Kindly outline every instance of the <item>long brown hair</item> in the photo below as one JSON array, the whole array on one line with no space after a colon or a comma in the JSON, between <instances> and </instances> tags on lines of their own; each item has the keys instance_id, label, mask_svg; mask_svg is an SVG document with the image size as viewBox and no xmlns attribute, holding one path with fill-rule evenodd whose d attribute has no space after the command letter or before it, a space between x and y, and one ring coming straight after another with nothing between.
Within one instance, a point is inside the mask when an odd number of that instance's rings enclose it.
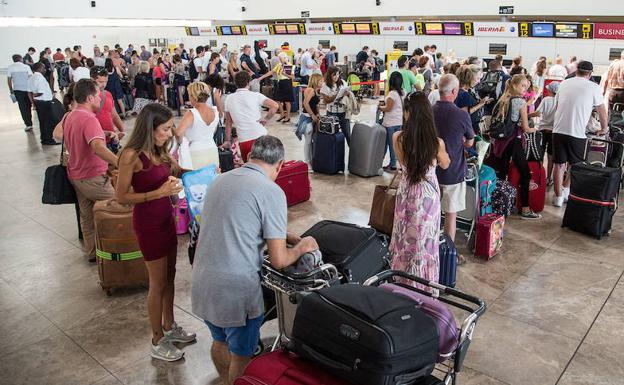
<instances>
[{"instance_id":1,"label":"long brown hair","mask_svg":"<svg viewBox=\"0 0 624 385\"><path fill-rule=\"evenodd\" d=\"M398 143L402 150L403 159L410 184L415 184L425 179L427 173L437 155L438 147L438 138L431 105L425 93L421 92L415 92L407 95L404 102L404 121L402 131L398 138Z\"/></svg>"},{"instance_id":2,"label":"long brown hair","mask_svg":"<svg viewBox=\"0 0 624 385\"><path fill-rule=\"evenodd\" d=\"M516 87L520 85L523 82L528 81L526 76L521 74L515 74L511 79L507 81L504 92L499 99L494 109L494 117L504 120L506 117L508 112L512 97L523 96L516 94Z\"/></svg>"},{"instance_id":3,"label":"long brown hair","mask_svg":"<svg viewBox=\"0 0 624 385\"><path fill-rule=\"evenodd\" d=\"M133 149L136 153L134 160L142 152L146 154L152 161L155 160L161 163L165 163L169 164L173 175L177 175L180 170L177 163L170 154L170 150L173 142L172 138L167 141L163 146L157 146L154 137L156 128L172 119L173 115L170 109L162 105L155 103L150 103L143 108L137 117L132 134L123 149Z\"/></svg>"}]
</instances>

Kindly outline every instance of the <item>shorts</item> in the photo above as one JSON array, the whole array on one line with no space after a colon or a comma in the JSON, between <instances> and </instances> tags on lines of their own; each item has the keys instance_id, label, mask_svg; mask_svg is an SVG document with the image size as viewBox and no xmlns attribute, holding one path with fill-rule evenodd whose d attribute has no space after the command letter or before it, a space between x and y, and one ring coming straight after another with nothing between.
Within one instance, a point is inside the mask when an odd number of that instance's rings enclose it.
<instances>
[{"instance_id":1,"label":"shorts","mask_svg":"<svg viewBox=\"0 0 624 385\"><path fill-rule=\"evenodd\" d=\"M248 157L251 152L254 142L255 144L255 139L243 142L239 142L239 147L241 155L243 162L247 162L248 161Z\"/></svg>"},{"instance_id":2,"label":"shorts","mask_svg":"<svg viewBox=\"0 0 624 385\"><path fill-rule=\"evenodd\" d=\"M575 164L583 162L585 157L586 139L577 138L569 135L557 133L553 133L553 137L552 141L554 153L553 162L556 164L563 164L567 163L571 164Z\"/></svg>"},{"instance_id":3,"label":"shorts","mask_svg":"<svg viewBox=\"0 0 624 385\"><path fill-rule=\"evenodd\" d=\"M214 340L223 343L227 343L229 352L242 357L252 357L257 346L260 336L260 329L264 316L260 316L253 319L248 319L246 325L241 327L233 327L223 328L213 325L208 321L204 321L208 327Z\"/></svg>"},{"instance_id":4,"label":"shorts","mask_svg":"<svg viewBox=\"0 0 624 385\"><path fill-rule=\"evenodd\" d=\"M442 191L441 206L441 210L446 213L456 213L462 211L466 208L466 182L461 182L461 183L450 185L439 185Z\"/></svg>"},{"instance_id":5,"label":"shorts","mask_svg":"<svg viewBox=\"0 0 624 385\"><path fill-rule=\"evenodd\" d=\"M548 155L553 155L553 134L551 130L542 130L543 144L545 150Z\"/></svg>"},{"instance_id":6,"label":"shorts","mask_svg":"<svg viewBox=\"0 0 624 385\"><path fill-rule=\"evenodd\" d=\"M372 80L375 81L379 81L380 79L380 73L375 71L376 72L373 72L372 76Z\"/></svg>"}]
</instances>

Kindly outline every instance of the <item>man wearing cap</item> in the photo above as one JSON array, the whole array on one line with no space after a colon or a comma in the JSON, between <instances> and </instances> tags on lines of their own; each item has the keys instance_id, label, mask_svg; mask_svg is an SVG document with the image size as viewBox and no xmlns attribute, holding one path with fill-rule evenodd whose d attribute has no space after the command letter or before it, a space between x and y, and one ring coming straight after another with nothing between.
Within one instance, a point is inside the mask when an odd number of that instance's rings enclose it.
<instances>
[{"instance_id":1,"label":"man wearing cap","mask_svg":"<svg viewBox=\"0 0 624 385\"><path fill-rule=\"evenodd\" d=\"M569 172L564 181L564 174L568 164L583 163L586 143L586 127L590 119L594 107L599 115L601 130L597 133L602 136L608 132L608 123L607 112L603 102L603 97L601 87L590 80L593 70L592 62L581 61L578 65L575 77L563 81L555 98L557 107L556 108L553 130L554 168L554 177L555 195L553 205L560 208L568 199L570 181Z\"/></svg>"},{"instance_id":2,"label":"man wearing cap","mask_svg":"<svg viewBox=\"0 0 624 385\"><path fill-rule=\"evenodd\" d=\"M552 177L553 167L553 151L552 136L556 107L556 103L555 96L559 90L560 82L556 81L549 84L546 88L548 92L546 96L542 100L536 111L541 118L539 122L538 129L542 132L544 145L548 156L548 186L553 183Z\"/></svg>"}]
</instances>

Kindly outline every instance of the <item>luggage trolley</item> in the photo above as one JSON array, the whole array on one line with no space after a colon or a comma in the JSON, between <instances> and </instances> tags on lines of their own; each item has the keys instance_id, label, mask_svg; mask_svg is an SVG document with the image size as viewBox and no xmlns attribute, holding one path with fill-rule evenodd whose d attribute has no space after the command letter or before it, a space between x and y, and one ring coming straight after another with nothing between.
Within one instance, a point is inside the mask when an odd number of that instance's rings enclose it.
<instances>
[{"instance_id":1,"label":"luggage trolley","mask_svg":"<svg viewBox=\"0 0 624 385\"><path fill-rule=\"evenodd\" d=\"M404 295L410 298L421 296L425 296L442 303L433 306L442 306L447 305L467 313L460 325L452 325L444 324L445 329L450 333L441 333L446 341L440 341L448 350L440 352L434 373L419 383L430 385L457 385L457 374L461 372L465 358L472 340L478 319L486 312L486 305L483 300L437 283L396 270L389 270L380 273L368 279L363 285L370 286L378 286L388 283L396 285L398 290L406 294L399 294L393 289L396 295ZM433 293L401 283L394 282L396 278L414 282L431 289ZM438 325L439 331L442 326ZM415 301L421 302L416 298Z\"/></svg>"},{"instance_id":2,"label":"luggage trolley","mask_svg":"<svg viewBox=\"0 0 624 385\"><path fill-rule=\"evenodd\" d=\"M468 161L467 166L466 177L465 179L467 183L466 190L466 208L462 211L457 213L457 228L465 233L467 245L470 250L473 250L474 244L474 232L479 214L480 201L479 190L479 177L478 166L475 162ZM445 218L444 213L442 213L442 225Z\"/></svg>"},{"instance_id":3,"label":"luggage trolley","mask_svg":"<svg viewBox=\"0 0 624 385\"><path fill-rule=\"evenodd\" d=\"M301 274L287 275L271 266L268 260L264 260L261 272L262 285L275 292L276 308L278 323L278 334L271 348L271 351L278 349L291 338L296 309L297 305L290 299L291 295L301 292L317 290L334 285L340 284L341 277L336 267L331 264L324 264L310 272Z\"/></svg>"}]
</instances>

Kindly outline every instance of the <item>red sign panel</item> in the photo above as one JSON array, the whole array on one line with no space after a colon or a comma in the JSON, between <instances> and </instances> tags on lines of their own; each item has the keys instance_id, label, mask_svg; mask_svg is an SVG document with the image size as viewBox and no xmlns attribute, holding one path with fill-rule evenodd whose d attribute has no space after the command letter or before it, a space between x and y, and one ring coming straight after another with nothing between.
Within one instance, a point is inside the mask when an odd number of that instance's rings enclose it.
<instances>
[{"instance_id":1,"label":"red sign panel","mask_svg":"<svg viewBox=\"0 0 624 385\"><path fill-rule=\"evenodd\" d=\"M624 24L610 23L594 23L594 39L624 39Z\"/></svg>"}]
</instances>

